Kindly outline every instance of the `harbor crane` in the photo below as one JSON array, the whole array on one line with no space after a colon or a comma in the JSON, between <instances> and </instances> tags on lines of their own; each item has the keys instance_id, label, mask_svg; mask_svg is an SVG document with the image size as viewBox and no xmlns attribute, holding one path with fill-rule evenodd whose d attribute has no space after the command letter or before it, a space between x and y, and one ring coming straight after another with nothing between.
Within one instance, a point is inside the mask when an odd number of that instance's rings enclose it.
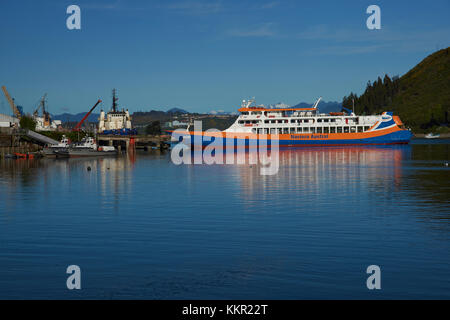
<instances>
[{"instance_id":1,"label":"harbor crane","mask_svg":"<svg viewBox=\"0 0 450 320\"><path fill-rule=\"evenodd\" d=\"M73 131L80 131L82 125L89 116L97 106L98 104L102 102L103 101L99 99L96 103L90 110L82 119L74 128Z\"/></svg>"},{"instance_id":2,"label":"harbor crane","mask_svg":"<svg viewBox=\"0 0 450 320\"><path fill-rule=\"evenodd\" d=\"M39 111L42 107L43 122L43 124L46 128L47 127L51 125L51 119L50 114L45 108L45 103L47 95L47 93L45 93L41 99L39 104L36 110L34 111L33 116L36 120L39 116Z\"/></svg>"},{"instance_id":3,"label":"harbor crane","mask_svg":"<svg viewBox=\"0 0 450 320\"><path fill-rule=\"evenodd\" d=\"M43 109L43 114L45 114L45 101L47 94L46 92L41 99L40 98L39 104L35 111L33 112L33 116L37 117L39 114L39 112L42 106Z\"/></svg>"},{"instance_id":4,"label":"harbor crane","mask_svg":"<svg viewBox=\"0 0 450 320\"><path fill-rule=\"evenodd\" d=\"M19 119L20 119L22 115L18 108L16 106L13 99L12 99L7 90L5 86L2 86L2 91L3 89L4 94L8 101L15 116Z\"/></svg>"}]
</instances>

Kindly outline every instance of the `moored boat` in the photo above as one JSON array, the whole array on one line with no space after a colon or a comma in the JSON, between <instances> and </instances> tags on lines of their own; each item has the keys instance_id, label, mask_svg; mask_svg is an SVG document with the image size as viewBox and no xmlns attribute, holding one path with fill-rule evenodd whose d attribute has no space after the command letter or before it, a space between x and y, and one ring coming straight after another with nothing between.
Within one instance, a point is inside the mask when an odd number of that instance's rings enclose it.
<instances>
[{"instance_id":1,"label":"moored boat","mask_svg":"<svg viewBox=\"0 0 450 320\"><path fill-rule=\"evenodd\" d=\"M43 154L48 157L55 156L55 151L65 150L65 149L69 148L70 144L70 140L64 135L63 135L60 142L57 144L53 145L49 145L43 149Z\"/></svg>"},{"instance_id":2,"label":"moored boat","mask_svg":"<svg viewBox=\"0 0 450 320\"><path fill-rule=\"evenodd\" d=\"M102 146L98 147L96 142L94 138L90 137L85 137L79 142L67 145L66 147L55 147L51 149L47 150L47 152L52 151L51 155L56 156L57 158L80 157L108 156L117 155L117 150L112 146Z\"/></svg>"},{"instance_id":3,"label":"moored boat","mask_svg":"<svg viewBox=\"0 0 450 320\"><path fill-rule=\"evenodd\" d=\"M107 150L100 148L97 150L91 149L93 150L85 149L77 149L69 148L65 150L59 150L55 151L55 156L58 158L84 157L88 157L109 156L114 156L118 154L116 150Z\"/></svg>"},{"instance_id":4,"label":"moored boat","mask_svg":"<svg viewBox=\"0 0 450 320\"><path fill-rule=\"evenodd\" d=\"M439 134L427 133L429 134L425 135L425 138L428 139L436 139L440 137L440 136Z\"/></svg>"}]
</instances>

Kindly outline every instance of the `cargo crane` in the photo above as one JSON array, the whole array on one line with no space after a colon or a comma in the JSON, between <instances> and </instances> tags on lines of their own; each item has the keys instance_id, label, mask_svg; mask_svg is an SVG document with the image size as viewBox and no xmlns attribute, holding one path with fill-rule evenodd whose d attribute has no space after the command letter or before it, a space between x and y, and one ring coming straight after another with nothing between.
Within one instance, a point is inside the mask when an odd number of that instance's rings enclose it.
<instances>
[{"instance_id":1,"label":"cargo crane","mask_svg":"<svg viewBox=\"0 0 450 320\"><path fill-rule=\"evenodd\" d=\"M96 103L91 109L83 118L74 128L73 131L80 131L81 127L84 122L97 106L98 104L102 102L103 101L99 99Z\"/></svg>"},{"instance_id":2,"label":"cargo crane","mask_svg":"<svg viewBox=\"0 0 450 320\"><path fill-rule=\"evenodd\" d=\"M39 99L39 104L35 111L33 112L33 116L37 117L39 114L40 108L43 107L44 111L42 112L45 112L45 101L47 94L46 92L40 100Z\"/></svg>"},{"instance_id":3,"label":"cargo crane","mask_svg":"<svg viewBox=\"0 0 450 320\"><path fill-rule=\"evenodd\" d=\"M43 97L41 99L39 105L35 111L34 110L33 116L35 119L39 117L39 111L42 107L43 122L43 126L45 127L49 127L51 124L51 120L50 113L46 111L45 106L45 102L47 95L47 93L45 93Z\"/></svg>"},{"instance_id":4,"label":"cargo crane","mask_svg":"<svg viewBox=\"0 0 450 320\"><path fill-rule=\"evenodd\" d=\"M2 86L2 91L3 89L4 94L8 101L15 116L19 119L21 119L22 115L18 108L16 106L13 99L12 99L7 90L5 86Z\"/></svg>"}]
</instances>

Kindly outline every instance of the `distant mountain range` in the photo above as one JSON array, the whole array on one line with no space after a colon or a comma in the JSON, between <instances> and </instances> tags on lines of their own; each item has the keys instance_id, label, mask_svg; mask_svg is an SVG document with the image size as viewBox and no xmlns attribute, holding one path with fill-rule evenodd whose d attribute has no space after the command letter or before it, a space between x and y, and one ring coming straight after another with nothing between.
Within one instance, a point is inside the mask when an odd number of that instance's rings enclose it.
<instances>
[{"instance_id":1,"label":"distant mountain range","mask_svg":"<svg viewBox=\"0 0 450 320\"><path fill-rule=\"evenodd\" d=\"M172 108L166 112L169 113L174 114L178 113L181 114L179 113L184 114L188 114L189 112L183 109L175 107L176 108Z\"/></svg>"},{"instance_id":2,"label":"distant mountain range","mask_svg":"<svg viewBox=\"0 0 450 320\"><path fill-rule=\"evenodd\" d=\"M176 107L166 111L159 111L153 110L146 112L136 112L132 114L133 117L138 118L145 117L149 117L163 120L170 117L175 114L188 114L192 113L180 108ZM64 123L71 122L79 122L85 115L85 113L69 114L71 113L62 113L64 114L53 115L52 119L56 120L60 120ZM342 104L338 102L329 102L321 101L318 106L320 111L324 113L340 111L342 107ZM214 110L207 114L218 115L234 115L238 113L234 112L229 112L221 110L216 111ZM92 113L87 120L89 122L97 123L99 118L100 114L96 113ZM303 108L310 107L314 104L302 102L294 106L295 107ZM274 107L284 107L288 108L289 106L283 103L278 103L271 106Z\"/></svg>"},{"instance_id":3,"label":"distant mountain range","mask_svg":"<svg viewBox=\"0 0 450 320\"><path fill-rule=\"evenodd\" d=\"M68 122L78 122L82 120L82 118L87 114L85 113L71 114L67 113L63 113L63 114L56 115L52 115L52 119L55 120L61 120L63 123ZM94 122L94 123L98 122L98 118L100 117L100 114L96 113L91 113L93 114L90 114L87 120L89 122Z\"/></svg>"},{"instance_id":4,"label":"distant mountain range","mask_svg":"<svg viewBox=\"0 0 450 320\"><path fill-rule=\"evenodd\" d=\"M318 105L319 111L322 113L337 112L341 111L342 107L342 103L334 101L332 101L328 102L321 100ZM282 102L280 102L269 106L276 108L311 108L314 104L315 103L311 103L301 102L294 106L291 106L286 104Z\"/></svg>"},{"instance_id":5,"label":"distant mountain range","mask_svg":"<svg viewBox=\"0 0 450 320\"><path fill-rule=\"evenodd\" d=\"M342 107L342 103L341 102L333 101L327 102L323 100L319 102L318 107L319 111L322 113L337 112L341 111ZM302 102L294 106L300 108L305 108L312 107L314 103L306 103Z\"/></svg>"}]
</instances>

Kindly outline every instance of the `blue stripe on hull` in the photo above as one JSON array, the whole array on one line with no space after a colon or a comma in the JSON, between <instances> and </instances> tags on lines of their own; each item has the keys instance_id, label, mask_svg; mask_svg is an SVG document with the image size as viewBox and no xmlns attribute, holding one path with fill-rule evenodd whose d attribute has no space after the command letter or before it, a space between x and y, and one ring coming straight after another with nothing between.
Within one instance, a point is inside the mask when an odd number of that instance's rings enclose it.
<instances>
[{"instance_id":1,"label":"blue stripe on hull","mask_svg":"<svg viewBox=\"0 0 450 320\"><path fill-rule=\"evenodd\" d=\"M329 146L346 145L360 145L383 144L408 144L412 135L410 131L406 130L402 130L381 136L362 139L357 139L323 140L319 139L313 140L279 140L279 147L288 146L324 146L331 145ZM249 147L250 144L257 145L259 141L256 139L240 139L236 138L232 139L228 138L221 139L225 147L227 143L235 146L244 147ZM203 137L202 146L208 146L216 138L207 138ZM191 144L200 144L196 141L200 140L199 136L195 137L191 135ZM267 139L267 145L271 145L271 141Z\"/></svg>"}]
</instances>

